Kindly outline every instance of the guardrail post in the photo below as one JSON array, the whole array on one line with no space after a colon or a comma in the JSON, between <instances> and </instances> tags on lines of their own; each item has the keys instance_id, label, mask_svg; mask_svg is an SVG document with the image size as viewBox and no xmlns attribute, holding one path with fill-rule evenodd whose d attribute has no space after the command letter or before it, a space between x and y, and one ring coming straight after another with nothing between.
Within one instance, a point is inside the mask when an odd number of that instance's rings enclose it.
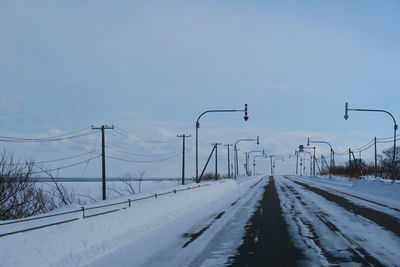
<instances>
[{"instance_id":1,"label":"guardrail post","mask_svg":"<svg viewBox=\"0 0 400 267\"><path fill-rule=\"evenodd\" d=\"M85 219L85 208L83 207L81 207L82 211L82 218Z\"/></svg>"},{"instance_id":2,"label":"guardrail post","mask_svg":"<svg viewBox=\"0 0 400 267\"><path fill-rule=\"evenodd\" d=\"M131 199L128 199L128 202L130 208L131 206Z\"/></svg>"}]
</instances>

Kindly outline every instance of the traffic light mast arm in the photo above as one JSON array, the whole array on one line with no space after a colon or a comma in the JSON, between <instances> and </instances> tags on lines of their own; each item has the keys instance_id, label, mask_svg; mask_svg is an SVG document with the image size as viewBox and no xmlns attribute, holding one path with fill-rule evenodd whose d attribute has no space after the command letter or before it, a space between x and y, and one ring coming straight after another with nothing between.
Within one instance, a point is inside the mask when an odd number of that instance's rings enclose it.
<instances>
[{"instance_id":1,"label":"traffic light mast arm","mask_svg":"<svg viewBox=\"0 0 400 267\"><path fill-rule=\"evenodd\" d=\"M247 121L248 120L247 111L247 104L245 104L245 109L241 110L208 110L202 113L201 113L196 122L196 128L199 128L200 127L199 122L200 119L203 115L207 113L218 112L245 112L245 117L243 118Z\"/></svg>"},{"instance_id":2,"label":"traffic light mast arm","mask_svg":"<svg viewBox=\"0 0 400 267\"><path fill-rule=\"evenodd\" d=\"M348 111L357 111L374 112L382 112L387 114L392 118L394 122L394 127L396 131L398 128L397 122L396 121L393 115L389 112L385 110L371 109L354 109L348 108L348 103L346 103L345 108L345 113L344 118L347 120L349 116L348 115Z\"/></svg>"}]
</instances>

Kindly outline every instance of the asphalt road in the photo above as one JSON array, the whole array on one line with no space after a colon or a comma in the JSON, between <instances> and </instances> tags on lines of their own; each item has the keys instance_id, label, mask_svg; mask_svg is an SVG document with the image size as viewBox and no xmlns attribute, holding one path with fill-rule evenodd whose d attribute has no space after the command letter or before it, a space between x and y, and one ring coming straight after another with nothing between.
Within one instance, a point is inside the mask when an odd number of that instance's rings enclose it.
<instances>
[{"instance_id":1,"label":"asphalt road","mask_svg":"<svg viewBox=\"0 0 400 267\"><path fill-rule=\"evenodd\" d=\"M309 184L299 177L271 177L267 176L245 185L238 194L222 200L218 207L205 207L209 212L199 211L193 214L193 218L189 216L173 223L181 227L164 226L150 236L143 239L144 247L136 243L96 262L91 266L175 266L297 266L400 266L400 212L397 208L326 188ZM163 234L164 244L151 241Z\"/></svg>"}]
</instances>

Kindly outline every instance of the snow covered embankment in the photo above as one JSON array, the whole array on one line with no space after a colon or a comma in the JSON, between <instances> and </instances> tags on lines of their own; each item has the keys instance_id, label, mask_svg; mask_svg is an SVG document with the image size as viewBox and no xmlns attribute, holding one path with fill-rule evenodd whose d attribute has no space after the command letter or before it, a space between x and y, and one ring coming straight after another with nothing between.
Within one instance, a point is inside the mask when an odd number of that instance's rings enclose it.
<instances>
[{"instance_id":1,"label":"snow covered embankment","mask_svg":"<svg viewBox=\"0 0 400 267\"><path fill-rule=\"evenodd\" d=\"M0 238L0 266L80 266L91 262L117 249L164 224L188 213L193 209L206 205L210 205L225 195L236 192L238 188L237 182L230 180L226 180L218 182L211 182L207 186L162 196L156 199L150 199L132 203L132 207L116 212L73 222ZM175 189L180 189L188 186L182 186Z\"/></svg>"}]
</instances>

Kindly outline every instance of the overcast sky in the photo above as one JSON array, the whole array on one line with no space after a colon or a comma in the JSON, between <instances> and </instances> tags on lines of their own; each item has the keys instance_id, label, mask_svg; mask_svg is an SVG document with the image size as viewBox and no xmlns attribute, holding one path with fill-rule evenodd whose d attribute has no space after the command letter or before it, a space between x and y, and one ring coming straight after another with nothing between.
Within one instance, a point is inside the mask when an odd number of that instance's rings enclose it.
<instances>
[{"instance_id":1,"label":"overcast sky","mask_svg":"<svg viewBox=\"0 0 400 267\"><path fill-rule=\"evenodd\" d=\"M393 135L393 122L387 114L352 112L348 121L343 119L345 101L353 108L387 109L399 120L400 110L400 1L129 1L14 1L2 0L0 4L0 136L39 137L60 134L95 125L108 124L149 140L161 140L167 143L145 143L123 138L114 130L107 130L107 143L110 147L140 154L171 155L181 149L181 141L176 134L192 134L187 144L188 154L187 175L194 176L194 143L195 121L202 112L209 109L241 109L246 102L249 106L249 120L245 122L242 114L207 114L201 119L200 138L202 160L210 152L212 142L232 143L241 138L260 136L261 145L241 143L241 152L265 148L268 154L288 156L309 137L330 142L336 151L359 147L369 142L374 137L387 137ZM26 144L0 143L3 148L12 149L19 158L43 161L71 156L90 151L100 146L97 134L80 139L46 144ZM146 176L180 176L180 157L162 163L136 164L109 159L107 165L109 176L116 176L126 172L138 173L146 170ZM100 159L60 172L59 176L100 176ZM116 157L141 161L149 158L114 152ZM82 157L69 161L46 165L48 168L67 165L86 159ZM226 171L226 147L219 149L221 157L221 170ZM281 171L294 170L293 161L287 160ZM318 146L319 153L327 153L327 146ZM368 150L364 155L369 161L374 150ZM259 169L266 169L268 165L260 160ZM345 157L336 160L346 161Z\"/></svg>"}]
</instances>

